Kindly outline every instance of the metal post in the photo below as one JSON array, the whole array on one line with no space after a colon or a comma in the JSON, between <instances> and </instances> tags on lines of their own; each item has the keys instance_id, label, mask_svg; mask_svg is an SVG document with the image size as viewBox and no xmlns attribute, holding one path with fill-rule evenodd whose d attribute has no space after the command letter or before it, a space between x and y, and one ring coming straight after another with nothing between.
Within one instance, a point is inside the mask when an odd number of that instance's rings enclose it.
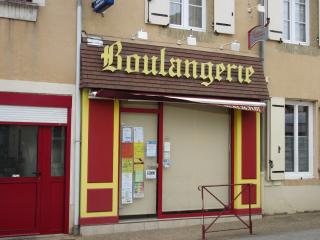
<instances>
[{"instance_id":1,"label":"metal post","mask_svg":"<svg viewBox=\"0 0 320 240\"><path fill-rule=\"evenodd\" d=\"M201 190L202 206L202 240L205 240L205 228L204 213L204 197L203 190L203 186L201 186Z\"/></svg>"},{"instance_id":2,"label":"metal post","mask_svg":"<svg viewBox=\"0 0 320 240\"><path fill-rule=\"evenodd\" d=\"M249 186L249 226L250 234L252 234L252 227L251 212L251 184L247 185Z\"/></svg>"}]
</instances>

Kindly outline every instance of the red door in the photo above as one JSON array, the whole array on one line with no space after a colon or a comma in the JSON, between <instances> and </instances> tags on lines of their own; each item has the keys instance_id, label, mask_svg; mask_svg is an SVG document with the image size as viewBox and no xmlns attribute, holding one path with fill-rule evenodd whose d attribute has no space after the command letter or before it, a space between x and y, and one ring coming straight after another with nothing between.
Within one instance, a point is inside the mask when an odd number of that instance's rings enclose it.
<instances>
[{"instance_id":1,"label":"red door","mask_svg":"<svg viewBox=\"0 0 320 240\"><path fill-rule=\"evenodd\" d=\"M0 125L0 236L11 235L38 234L61 233L64 231L65 196L65 127L45 127L31 126L9 125Z\"/></svg>"}]
</instances>

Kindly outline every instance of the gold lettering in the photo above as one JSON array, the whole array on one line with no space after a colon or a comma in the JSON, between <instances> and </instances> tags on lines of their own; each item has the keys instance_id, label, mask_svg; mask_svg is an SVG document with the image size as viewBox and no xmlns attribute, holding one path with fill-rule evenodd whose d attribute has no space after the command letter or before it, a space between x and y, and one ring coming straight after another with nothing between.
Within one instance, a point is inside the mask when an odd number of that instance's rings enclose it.
<instances>
[{"instance_id":1,"label":"gold lettering","mask_svg":"<svg viewBox=\"0 0 320 240\"><path fill-rule=\"evenodd\" d=\"M104 61L103 66L103 71L109 71L113 72L117 70L121 70L122 68L122 58L120 54L122 50L122 45L120 41L117 42L109 46L104 47L104 51L101 55L101 59L105 60ZM116 57L117 66L112 66L114 62L114 57ZM117 51L115 55L114 54L114 49L115 45L117 47Z\"/></svg>"},{"instance_id":2,"label":"gold lettering","mask_svg":"<svg viewBox=\"0 0 320 240\"><path fill-rule=\"evenodd\" d=\"M222 79L221 75L226 69L224 64L222 62L221 64L217 64L216 67L216 75L215 79L219 81L223 80Z\"/></svg>"},{"instance_id":3,"label":"gold lettering","mask_svg":"<svg viewBox=\"0 0 320 240\"><path fill-rule=\"evenodd\" d=\"M237 69L237 66L234 64L228 64L227 67L227 76L226 80L230 82L232 81L232 70L235 69L233 70Z\"/></svg>"},{"instance_id":4,"label":"gold lettering","mask_svg":"<svg viewBox=\"0 0 320 240\"><path fill-rule=\"evenodd\" d=\"M144 62L144 68L142 72L143 73L146 75L149 75L150 73L155 76L158 73L156 68L157 62L158 57L154 56L151 57L151 70L149 70L149 57L146 55L145 54L143 58Z\"/></svg>"},{"instance_id":5,"label":"gold lettering","mask_svg":"<svg viewBox=\"0 0 320 240\"><path fill-rule=\"evenodd\" d=\"M250 78L254 73L255 72L252 66L248 67L246 69L246 77L244 81L245 83L249 83L248 84L252 82L252 80Z\"/></svg>"},{"instance_id":6,"label":"gold lettering","mask_svg":"<svg viewBox=\"0 0 320 240\"><path fill-rule=\"evenodd\" d=\"M170 64L171 64L168 72L170 77L176 77L180 78L182 76L181 71L181 61L182 63L181 59L178 58L174 59L176 58L171 58L170 60Z\"/></svg>"},{"instance_id":7,"label":"gold lettering","mask_svg":"<svg viewBox=\"0 0 320 240\"><path fill-rule=\"evenodd\" d=\"M199 78L198 77L197 72L197 67L198 63L194 60L193 61L189 61L187 58L184 62L185 66L185 72L184 76L187 78L190 78L191 74L190 76L190 65L192 65L192 73L193 73L192 77L195 79Z\"/></svg>"},{"instance_id":8,"label":"gold lettering","mask_svg":"<svg viewBox=\"0 0 320 240\"><path fill-rule=\"evenodd\" d=\"M243 78L243 69L244 67L240 65L238 67L238 79L239 83L243 83L244 79Z\"/></svg>"},{"instance_id":9,"label":"gold lettering","mask_svg":"<svg viewBox=\"0 0 320 240\"><path fill-rule=\"evenodd\" d=\"M131 55L129 55L127 56L126 67L125 71L128 73L136 72L137 74L139 71L139 67L140 59L141 57L139 55L135 54ZM132 58L134 59L134 67L132 70L131 66Z\"/></svg>"},{"instance_id":10,"label":"gold lettering","mask_svg":"<svg viewBox=\"0 0 320 240\"><path fill-rule=\"evenodd\" d=\"M205 86L209 86L213 81L214 80L212 71L213 67L213 64L210 62L206 62L208 63L201 63L201 71L200 78L204 80L210 80L207 82L203 81L201 84ZM206 66L207 68L207 72L208 72L206 75Z\"/></svg>"},{"instance_id":11,"label":"gold lettering","mask_svg":"<svg viewBox=\"0 0 320 240\"><path fill-rule=\"evenodd\" d=\"M163 76L166 76L167 74L167 72L165 70L165 55L166 49L164 48L160 50L160 69L159 74Z\"/></svg>"}]
</instances>

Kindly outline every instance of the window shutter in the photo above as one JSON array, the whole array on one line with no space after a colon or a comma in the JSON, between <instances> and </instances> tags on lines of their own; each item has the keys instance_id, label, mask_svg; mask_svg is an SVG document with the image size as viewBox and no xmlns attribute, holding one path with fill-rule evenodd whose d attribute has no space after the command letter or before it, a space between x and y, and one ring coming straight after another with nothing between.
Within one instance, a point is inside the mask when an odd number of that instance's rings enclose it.
<instances>
[{"instance_id":1,"label":"window shutter","mask_svg":"<svg viewBox=\"0 0 320 240\"><path fill-rule=\"evenodd\" d=\"M0 122L31 123L48 123L67 124L68 110L67 108L42 107L22 106L0 105Z\"/></svg>"},{"instance_id":2,"label":"window shutter","mask_svg":"<svg viewBox=\"0 0 320 240\"><path fill-rule=\"evenodd\" d=\"M285 98L272 97L270 102L269 109L269 132L270 136L269 140L270 140L268 168L268 172L270 180L283 180L285 175L285 116Z\"/></svg>"},{"instance_id":3,"label":"window shutter","mask_svg":"<svg viewBox=\"0 0 320 240\"><path fill-rule=\"evenodd\" d=\"M280 41L283 37L284 19L283 10L284 12L284 5L283 0L268 0L268 18L270 18L269 29L269 39L272 40Z\"/></svg>"},{"instance_id":4,"label":"window shutter","mask_svg":"<svg viewBox=\"0 0 320 240\"><path fill-rule=\"evenodd\" d=\"M218 33L233 34L235 33L235 0L214 0L214 31Z\"/></svg>"},{"instance_id":5,"label":"window shutter","mask_svg":"<svg viewBox=\"0 0 320 240\"><path fill-rule=\"evenodd\" d=\"M145 0L145 22L147 23L161 25L168 25L169 23L169 0Z\"/></svg>"}]
</instances>

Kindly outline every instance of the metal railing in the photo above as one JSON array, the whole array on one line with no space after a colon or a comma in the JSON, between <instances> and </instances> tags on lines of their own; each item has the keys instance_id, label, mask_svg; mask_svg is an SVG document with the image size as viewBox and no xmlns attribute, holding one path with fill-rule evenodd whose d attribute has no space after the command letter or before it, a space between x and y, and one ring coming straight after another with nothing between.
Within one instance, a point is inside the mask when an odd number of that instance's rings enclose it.
<instances>
[{"instance_id":1,"label":"metal railing","mask_svg":"<svg viewBox=\"0 0 320 240\"><path fill-rule=\"evenodd\" d=\"M251 197L251 192L252 184L228 184L226 185L209 185L199 186L197 190L201 191L202 207L202 240L206 240L206 234L208 233L225 231L234 230L248 229L251 236L253 232L252 224ZM236 217L246 227L240 228L231 229L215 230L211 230L213 226L217 221L224 213L228 213L228 215L232 215ZM219 203L224 207L219 214L213 217L213 221L206 226L205 222L205 218L209 210L205 208L205 202L204 197L205 191L211 196ZM248 188L248 211L249 221L248 223L242 218L240 216L234 209L234 203ZM230 187L231 193L237 187L241 187L241 191L237 195L231 199L228 204L225 203L214 194L210 189L215 188L220 188L222 187Z\"/></svg>"}]
</instances>

